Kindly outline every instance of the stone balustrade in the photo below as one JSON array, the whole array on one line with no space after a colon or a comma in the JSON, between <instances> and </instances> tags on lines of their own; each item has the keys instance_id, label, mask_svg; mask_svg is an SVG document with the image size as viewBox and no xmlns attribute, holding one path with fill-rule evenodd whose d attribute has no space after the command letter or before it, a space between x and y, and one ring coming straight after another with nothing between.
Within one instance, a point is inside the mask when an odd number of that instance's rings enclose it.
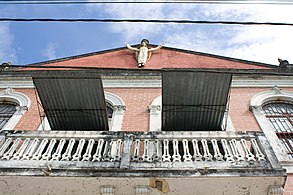
<instances>
[{"instance_id":1,"label":"stone balustrade","mask_svg":"<svg viewBox=\"0 0 293 195\"><path fill-rule=\"evenodd\" d=\"M100 172L112 170L124 171L127 170L160 170L164 171L173 170L210 170L214 169L218 172L222 170L255 169L269 169L280 168L267 141L262 133L211 132L104 132L82 131L2 131L0 135L0 166L2 174L11 173L13 168L31 170L31 174L36 174L35 169L41 168L47 172L55 168L62 171L81 169L86 172L86 170L99 170Z\"/></svg>"}]
</instances>

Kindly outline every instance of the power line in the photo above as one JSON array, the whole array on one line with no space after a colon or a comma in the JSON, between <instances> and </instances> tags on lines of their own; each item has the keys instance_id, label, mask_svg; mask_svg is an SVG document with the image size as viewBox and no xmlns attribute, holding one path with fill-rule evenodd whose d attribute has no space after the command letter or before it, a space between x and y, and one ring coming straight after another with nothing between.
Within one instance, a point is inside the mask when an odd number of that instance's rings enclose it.
<instances>
[{"instance_id":1,"label":"power line","mask_svg":"<svg viewBox=\"0 0 293 195\"><path fill-rule=\"evenodd\" d=\"M82 18L65 18L67 19L62 18L58 19L46 18L0 18L0 22L66 22L70 23L75 22L91 22L112 23L155 23L166 24L170 23L183 24L212 24L233 25L263 25L284 26L293 26L293 23L273 22L247 22L225 21L210 21L188 20L184 20L162 19L95 19L91 18L86 19Z\"/></svg>"},{"instance_id":2,"label":"power line","mask_svg":"<svg viewBox=\"0 0 293 195\"><path fill-rule=\"evenodd\" d=\"M177 3L194 4L261 4L282 5L293 5L293 2L289 0L278 0L280 1L272 0L268 0L256 1L250 0L246 1L242 0L235 1L223 0L215 0L211 1L205 0L168 0L162 1L164 0L160 0L130 1L132 0L126 1L121 0L109 1L111 0L81 1L55 0L27 0L29 1L23 0L0 0L0 4L24 4L22 5L31 4L36 4L34 5L41 4L45 5L44 4L48 5L53 4L106 4L120 4L124 3L135 4L145 3L150 4L158 3L171 4Z\"/></svg>"}]
</instances>

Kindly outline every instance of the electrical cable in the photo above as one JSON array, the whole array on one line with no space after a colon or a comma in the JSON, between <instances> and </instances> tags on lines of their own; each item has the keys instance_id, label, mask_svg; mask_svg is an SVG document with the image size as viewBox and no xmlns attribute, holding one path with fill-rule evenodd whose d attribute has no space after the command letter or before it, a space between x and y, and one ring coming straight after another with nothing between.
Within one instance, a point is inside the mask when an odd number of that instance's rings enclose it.
<instances>
[{"instance_id":1,"label":"electrical cable","mask_svg":"<svg viewBox=\"0 0 293 195\"><path fill-rule=\"evenodd\" d=\"M164 0L148 0L142 1L120 0L112 1L108 0L92 1L80 1L57 0L53 1L47 0L27 0L29 1L23 0L0 0L0 4L21 4L26 5L33 4L37 5L38 4L48 4L46 5L53 4L105 4L137 4L143 3L150 4L172 4L176 3L193 4L253 4L253 5L257 4L261 4L282 5L293 5L293 1L284 0L274 1L276 0L264 1L266 0L258 1L254 1L250 0L246 1L242 0L235 1L223 0L215 0L211 1L203 0L168 0L162 1Z\"/></svg>"},{"instance_id":2,"label":"electrical cable","mask_svg":"<svg viewBox=\"0 0 293 195\"><path fill-rule=\"evenodd\" d=\"M57 19L49 18L0 18L0 22L65 22L69 23L76 22L91 22L112 23L155 23L166 24L170 23L179 24L211 24L232 25L262 25L283 26L293 26L293 23L273 22L252 22L246 21L248 22L242 21L244 22L228 21L207 21L201 20L203 21L197 20L184 20L162 19L109 19L79 18L65 18L67 19L61 18Z\"/></svg>"}]
</instances>

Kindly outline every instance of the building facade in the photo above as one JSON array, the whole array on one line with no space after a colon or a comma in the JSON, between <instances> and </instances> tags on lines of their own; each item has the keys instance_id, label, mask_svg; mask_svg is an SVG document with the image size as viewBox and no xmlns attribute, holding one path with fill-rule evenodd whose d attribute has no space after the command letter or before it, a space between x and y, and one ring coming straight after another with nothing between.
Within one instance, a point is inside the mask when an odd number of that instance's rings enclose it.
<instances>
[{"instance_id":1,"label":"building facade","mask_svg":"<svg viewBox=\"0 0 293 195\"><path fill-rule=\"evenodd\" d=\"M292 157L293 147L291 135L293 130L293 81L291 64L276 66L190 51L152 45L147 45L148 51L139 49L143 46L135 45L136 51L125 48L121 48L48 61L29 65L25 67L6 67L1 71L0 90L0 167L0 190L2 194L18 194L22 193L39 194L212 194L293 194L293 161ZM143 50L146 59L137 59ZM145 64L138 66L144 60Z\"/></svg>"}]
</instances>

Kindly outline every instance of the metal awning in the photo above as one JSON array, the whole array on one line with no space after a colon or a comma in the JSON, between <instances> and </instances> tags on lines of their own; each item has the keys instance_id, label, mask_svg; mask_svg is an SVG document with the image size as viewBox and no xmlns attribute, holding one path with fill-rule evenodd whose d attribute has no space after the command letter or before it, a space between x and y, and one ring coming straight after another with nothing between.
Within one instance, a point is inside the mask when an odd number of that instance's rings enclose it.
<instances>
[{"instance_id":1,"label":"metal awning","mask_svg":"<svg viewBox=\"0 0 293 195\"><path fill-rule=\"evenodd\" d=\"M214 131L221 130L224 115L226 108L227 102L232 76L232 74L226 73L179 71L166 71L163 73L162 86L163 84L162 93L162 130L167 131L188 131L192 130L207 131Z\"/></svg>"},{"instance_id":2,"label":"metal awning","mask_svg":"<svg viewBox=\"0 0 293 195\"><path fill-rule=\"evenodd\" d=\"M103 89L101 78L86 78L32 78L35 85L44 110L52 130L109 130L105 99Z\"/></svg>"}]
</instances>

